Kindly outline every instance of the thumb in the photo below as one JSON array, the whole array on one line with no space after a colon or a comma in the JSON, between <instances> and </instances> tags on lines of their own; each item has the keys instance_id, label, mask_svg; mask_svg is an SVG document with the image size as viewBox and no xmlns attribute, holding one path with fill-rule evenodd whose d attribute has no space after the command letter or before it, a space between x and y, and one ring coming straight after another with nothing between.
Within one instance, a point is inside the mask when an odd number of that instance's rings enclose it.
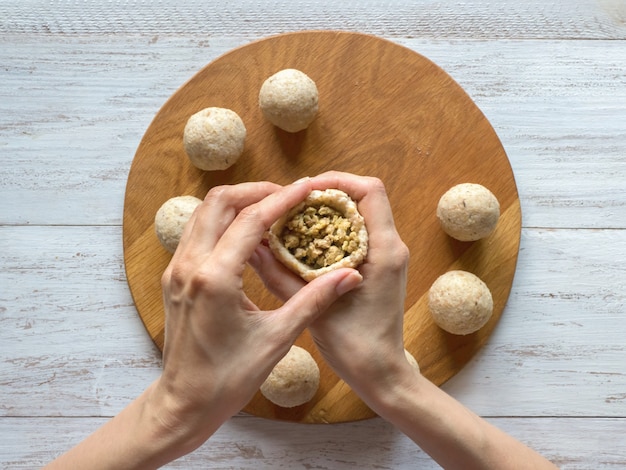
<instances>
[{"instance_id":1,"label":"thumb","mask_svg":"<svg viewBox=\"0 0 626 470\"><path fill-rule=\"evenodd\" d=\"M296 293L281 307L274 312L279 319L279 324L293 329L296 336L325 311L340 297L360 285L363 279L361 275L357 270L349 268L343 268L325 274L309 282Z\"/></svg>"}]
</instances>

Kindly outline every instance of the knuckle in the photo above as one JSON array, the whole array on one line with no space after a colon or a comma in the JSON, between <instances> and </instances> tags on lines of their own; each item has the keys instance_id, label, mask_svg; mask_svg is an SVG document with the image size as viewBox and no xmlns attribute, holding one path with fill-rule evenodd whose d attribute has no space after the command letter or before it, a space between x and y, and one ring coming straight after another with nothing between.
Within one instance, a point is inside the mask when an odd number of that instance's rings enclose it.
<instances>
[{"instance_id":1,"label":"knuckle","mask_svg":"<svg viewBox=\"0 0 626 470\"><path fill-rule=\"evenodd\" d=\"M385 191L385 186L383 182L380 178L372 176L367 176L365 178L367 182L372 189L372 190L379 191Z\"/></svg>"},{"instance_id":2,"label":"knuckle","mask_svg":"<svg viewBox=\"0 0 626 470\"><path fill-rule=\"evenodd\" d=\"M194 297L200 294L210 297L213 297L224 291L225 287L224 282L224 277L213 270L200 269L188 270L176 265L172 270L163 287L165 292L176 294L181 294L187 297Z\"/></svg>"},{"instance_id":3,"label":"knuckle","mask_svg":"<svg viewBox=\"0 0 626 470\"><path fill-rule=\"evenodd\" d=\"M201 292L211 296L220 290L217 282L219 277L214 276L209 273L200 271L202 272L197 272L192 275L188 282L190 292L195 294Z\"/></svg>"},{"instance_id":4,"label":"knuckle","mask_svg":"<svg viewBox=\"0 0 626 470\"><path fill-rule=\"evenodd\" d=\"M396 246L392 255L391 258L395 261L394 266L397 269L405 269L408 263L410 256L410 252L408 247L403 241L399 241Z\"/></svg>"},{"instance_id":5,"label":"knuckle","mask_svg":"<svg viewBox=\"0 0 626 470\"><path fill-rule=\"evenodd\" d=\"M171 268L169 265L162 274L160 281L162 289L163 288L164 288L170 284L171 280Z\"/></svg>"},{"instance_id":6,"label":"knuckle","mask_svg":"<svg viewBox=\"0 0 626 470\"><path fill-rule=\"evenodd\" d=\"M222 200L227 196L229 192L230 186L226 185L221 185L213 187L209 190L205 197L205 202L209 203L213 203L218 202Z\"/></svg>"},{"instance_id":7,"label":"knuckle","mask_svg":"<svg viewBox=\"0 0 626 470\"><path fill-rule=\"evenodd\" d=\"M401 271L407 268L410 256L410 252L408 246L403 241L396 237L392 242L391 239L388 245L389 246L385 260L388 270L393 271Z\"/></svg>"},{"instance_id":8,"label":"knuckle","mask_svg":"<svg viewBox=\"0 0 626 470\"><path fill-rule=\"evenodd\" d=\"M410 256L410 251L408 247L404 242L400 240L397 245L394 257L398 259L401 263L405 264L408 263Z\"/></svg>"},{"instance_id":9,"label":"knuckle","mask_svg":"<svg viewBox=\"0 0 626 470\"><path fill-rule=\"evenodd\" d=\"M176 262L172 262L166 269L163 274L161 278L161 285L164 290L171 290L177 288L179 288L185 284L186 273L181 264Z\"/></svg>"},{"instance_id":10,"label":"knuckle","mask_svg":"<svg viewBox=\"0 0 626 470\"><path fill-rule=\"evenodd\" d=\"M318 176L325 177L336 177L345 174L336 170L328 170L319 174Z\"/></svg>"},{"instance_id":11,"label":"knuckle","mask_svg":"<svg viewBox=\"0 0 626 470\"><path fill-rule=\"evenodd\" d=\"M384 182L380 178L373 176L362 176L359 184L364 197L366 194L367 196L379 200L384 200L388 199L386 188Z\"/></svg>"},{"instance_id":12,"label":"knuckle","mask_svg":"<svg viewBox=\"0 0 626 470\"><path fill-rule=\"evenodd\" d=\"M250 223L252 224L257 223L261 219L261 215L259 209L255 205L251 205L243 208L239 213L238 217L244 222Z\"/></svg>"}]
</instances>

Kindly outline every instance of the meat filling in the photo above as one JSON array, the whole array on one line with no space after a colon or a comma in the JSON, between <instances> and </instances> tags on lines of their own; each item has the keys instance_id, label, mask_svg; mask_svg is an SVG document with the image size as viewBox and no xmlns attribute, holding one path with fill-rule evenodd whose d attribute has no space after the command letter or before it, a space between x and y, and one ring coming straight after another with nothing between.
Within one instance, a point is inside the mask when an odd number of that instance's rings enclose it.
<instances>
[{"instance_id":1,"label":"meat filling","mask_svg":"<svg viewBox=\"0 0 626 470\"><path fill-rule=\"evenodd\" d=\"M353 231L349 220L339 211L329 206L323 204L319 206L309 206L289 220L284 226L281 236L283 244L296 259L312 268L317 269L329 266L339 261L359 248L358 232Z\"/></svg>"}]
</instances>

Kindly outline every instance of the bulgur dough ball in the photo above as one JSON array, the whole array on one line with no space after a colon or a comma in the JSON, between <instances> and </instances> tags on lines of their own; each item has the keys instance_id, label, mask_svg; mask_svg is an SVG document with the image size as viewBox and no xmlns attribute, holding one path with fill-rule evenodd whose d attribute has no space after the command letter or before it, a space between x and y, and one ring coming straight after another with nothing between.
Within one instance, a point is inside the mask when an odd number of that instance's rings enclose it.
<instances>
[{"instance_id":1,"label":"bulgur dough ball","mask_svg":"<svg viewBox=\"0 0 626 470\"><path fill-rule=\"evenodd\" d=\"M419 372L420 370L419 365L417 361L413 355L405 348L404 350L405 356L406 357L408 362Z\"/></svg>"},{"instance_id":2,"label":"bulgur dough ball","mask_svg":"<svg viewBox=\"0 0 626 470\"><path fill-rule=\"evenodd\" d=\"M309 352L298 346L293 345L288 352L276 365L260 388L262 394L273 403L279 406L288 408L301 405L311 400L318 390L320 381L320 372L316 362Z\"/></svg>"},{"instance_id":3,"label":"bulgur dough ball","mask_svg":"<svg viewBox=\"0 0 626 470\"><path fill-rule=\"evenodd\" d=\"M156 235L159 241L164 248L171 253L174 253L179 243L184 228L197 206L202 203L202 200L193 196L179 196L167 200L158 210L155 216L155 229Z\"/></svg>"},{"instance_id":4,"label":"bulgur dough ball","mask_svg":"<svg viewBox=\"0 0 626 470\"><path fill-rule=\"evenodd\" d=\"M358 211L356 203L345 192L335 189L313 190L305 200L276 221L271 227L268 234L269 246L276 258L306 281L310 281L332 270L344 267L355 268L363 262L366 256L368 247L368 235L364 219Z\"/></svg>"},{"instance_id":5,"label":"bulgur dough ball","mask_svg":"<svg viewBox=\"0 0 626 470\"><path fill-rule=\"evenodd\" d=\"M303 72L295 69L284 69L271 76L262 84L259 94L259 106L266 119L276 126L288 132L294 133L307 128L314 119L318 111L318 91L315 82Z\"/></svg>"},{"instance_id":6,"label":"bulgur dough ball","mask_svg":"<svg viewBox=\"0 0 626 470\"><path fill-rule=\"evenodd\" d=\"M493 308L493 301L491 293L487 285L477 276L469 272L458 270L453 270L442 275L433 283L429 291L429 308L436 324L447 332L458 335L465 335L475 332L484 326L492 316Z\"/></svg>"},{"instance_id":7,"label":"bulgur dough ball","mask_svg":"<svg viewBox=\"0 0 626 470\"><path fill-rule=\"evenodd\" d=\"M193 165L205 171L214 170L223 170L228 168L238 160L243 152L246 135L246 128L238 114L229 109L214 107L208 107L194 114L188 120L184 129L183 141L186 153Z\"/></svg>"},{"instance_id":8,"label":"bulgur dough ball","mask_svg":"<svg viewBox=\"0 0 626 470\"><path fill-rule=\"evenodd\" d=\"M444 231L452 237L461 241L474 241L486 237L494 231L500 215L500 208L498 200L492 192L480 184L468 183L463 183L450 188L439 200L437 208L437 216Z\"/></svg>"}]
</instances>

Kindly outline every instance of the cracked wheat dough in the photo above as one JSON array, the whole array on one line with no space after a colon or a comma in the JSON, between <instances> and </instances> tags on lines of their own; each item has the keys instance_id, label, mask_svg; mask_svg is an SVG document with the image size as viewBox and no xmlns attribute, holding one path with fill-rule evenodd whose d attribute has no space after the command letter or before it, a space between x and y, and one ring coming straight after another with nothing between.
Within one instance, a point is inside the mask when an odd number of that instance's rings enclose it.
<instances>
[{"instance_id":1,"label":"cracked wheat dough","mask_svg":"<svg viewBox=\"0 0 626 470\"><path fill-rule=\"evenodd\" d=\"M307 128L314 119L318 111L318 92L315 82L303 72L295 69L284 69L271 76L262 84L259 94L259 106L266 119L276 126L288 132L294 133Z\"/></svg>"},{"instance_id":2,"label":"cracked wheat dough","mask_svg":"<svg viewBox=\"0 0 626 470\"><path fill-rule=\"evenodd\" d=\"M486 237L494 231L500 215L500 208L498 200L492 192L480 184L464 183L450 188L439 200L437 208L437 216L444 231L452 237L461 241L474 241Z\"/></svg>"},{"instance_id":3,"label":"cracked wheat dough","mask_svg":"<svg viewBox=\"0 0 626 470\"><path fill-rule=\"evenodd\" d=\"M238 114L229 109L213 107L208 107L194 114L189 118L184 129L183 142L185 150L192 164L202 170L224 170L233 165L240 157L243 152L246 135L246 128Z\"/></svg>"},{"instance_id":4,"label":"cracked wheat dough","mask_svg":"<svg viewBox=\"0 0 626 470\"><path fill-rule=\"evenodd\" d=\"M273 403L279 406L288 408L301 405L311 400L318 390L320 381L320 372L317 364L309 352L300 347L293 345L285 356L276 365L260 388L262 394Z\"/></svg>"},{"instance_id":5,"label":"cracked wheat dough","mask_svg":"<svg viewBox=\"0 0 626 470\"><path fill-rule=\"evenodd\" d=\"M458 335L465 335L475 332L484 326L492 316L493 310L493 302L491 293L487 285L477 276L469 272L458 270L454 270L441 275L432 285L429 291L429 308L436 324L447 332Z\"/></svg>"},{"instance_id":6,"label":"cracked wheat dough","mask_svg":"<svg viewBox=\"0 0 626 470\"><path fill-rule=\"evenodd\" d=\"M197 206L202 203L202 200L193 196L179 196L167 200L158 210L155 216L155 229L156 235L159 241L164 248L172 254L176 249L185 226Z\"/></svg>"},{"instance_id":7,"label":"cracked wheat dough","mask_svg":"<svg viewBox=\"0 0 626 470\"><path fill-rule=\"evenodd\" d=\"M358 212L356 203L344 192L336 189L328 189L323 191L315 190L301 203L292 209L273 224L268 235L269 246L275 257L290 269L300 275L304 280L309 281L332 270L344 267L356 267L363 262L367 254L368 236L364 219Z\"/></svg>"}]
</instances>

